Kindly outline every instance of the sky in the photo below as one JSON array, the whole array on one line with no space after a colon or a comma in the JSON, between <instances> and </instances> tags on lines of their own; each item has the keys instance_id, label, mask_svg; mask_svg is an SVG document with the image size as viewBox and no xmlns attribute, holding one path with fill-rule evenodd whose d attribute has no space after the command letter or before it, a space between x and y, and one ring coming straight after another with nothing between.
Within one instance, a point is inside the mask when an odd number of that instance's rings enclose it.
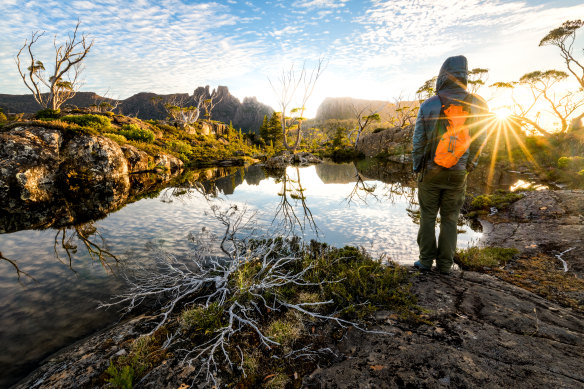
<instances>
[{"instance_id":1,"label":"sky","mask_svg":"<svg viewBox=\"0 0 584 389\"><path fill-rule=\"evenodd\" d=\"M227 85L231 93L240 99L250 95L278 110L278 100L269 81L276 85L283 70L314 67L319 58L325 58L327 65L307 105L307 117L313 117L320 102L327 97L351 97L376 100L413 99L415 91L426 80L436 75L443 61L449 56L462 54L467 56L470 68L480 67L490 69L488 82L516 80L530 70L565 69L556 47L537 47L541 38L565 21L584 17L584 5L581 0L506 0L378 0L364 1L342 0L283 0L262 1L218 0L213 2L180 0L74 0L0 0L0 11L3 21L0 25L0 93L21 94L29 93L18 74L14 57L33 31L47 31L36 45L35 52L45 65L54 61L53 37L63 43L80 19L80 30L94 40L94 45L85 62L81 91L91 91L122 99L139 92L172 93L192 93L197 86ZM584 33L579 33L576 48L584 47Z\"/></svg>"}]
</instances>

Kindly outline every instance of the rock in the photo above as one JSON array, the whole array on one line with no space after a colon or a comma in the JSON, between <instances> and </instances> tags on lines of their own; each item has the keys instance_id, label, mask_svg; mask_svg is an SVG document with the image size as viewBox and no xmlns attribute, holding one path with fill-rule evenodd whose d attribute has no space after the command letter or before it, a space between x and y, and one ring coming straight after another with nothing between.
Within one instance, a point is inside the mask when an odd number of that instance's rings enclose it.
<instances>
[{"instance_id":1,"label":"rock","mask_svg":"<svg viewBox=\"0 0 584 389\"><path fill-rule=\"evenodd\" d=\"M17 198L28 203L47 201L52 197L61 158L60 149L63 139L62 135L58 130L35 127L24 126L14 128L4 133L0 133L0 207L4 208L8 207L11 199Z\"/></svg>"},{"instance_id":2,"label":"rock","mask_svg":"<svg viewBox=\"0 0 584 389\"><path fill-rule=\"evenodd\" d=\"M403 128L396 127L375 133L363 134L357 143L356 150L361 152L368 157L373 157L381 153L390 153L397 152L396 156L406 155L411 154L412 147L411 142L414 126L411 125Z\"/></svg>"},{"instance_id":3,"label":"rock","mask_svg":"<svg viewBox=\"0 0 584 389\"><path fill-rule=\"evenodd\" d=\"M110 179L114 180L124 176L127 178L128 172L128 163L121 148L117 143L106 137L86 135L78 135L69 141L62 152L64 162L61 168L62 173L70 177L73 176L84 179L101 181Z\"/></svg>"},{"instance_id":4,"label":"rock","mask_svg":"<svg viewBox=\"0 0 584 389\"><path fill-rule=\"evenodd\" d=\"M581 254L584 250L584 190L544 190L542 191L528 191L523 198L511 204L507 209L492 216L480 220L483 227L483 243L487 245L505 247L512 247L529 254L557 252L562 252L571 248L565 255L563 259L569 264L569 269L584 276L584 259Z\"/></svg>"},{"instance_id":5,"label":"rock","mask_svg":"<svg viewBox=\"0 0 584 389\"><path fill-rule=\"evenodd\" d=\"M423 325L407 327L402 324L395 326L389 322L380 323L373 329L395 335L349 330L341 341L335 344L348 358L328 366L322 366L304 379L302 387L341 387L376 387L504 387L539 388L552 387L579 388L584 380L584 316L579 312L560 307L534 294L489 276L471 272L458 272L452 276L423 275L413 279L413 290L418 297L418 304L425 309L433 326Z\"/></svg>"},{"instance_id":6,"label":"rock","mask_svg":"<svg viewBox=\"0 0 584 389\"><path fill-rule=\"evenodd\" d=\"M181 160L171 155L162 153L155 157L154 163L156 168L164 170L170 172L175 172L183 168L184 164Z\"/></svg>"},{"instance_id":7,"label":"rock","mask_svg":"<svg viewBox=\"0 0 584 389\"><path fill-rule=\"evenodd\" d=\"M131 173L141 172L149 170L149 157L147 153L138 149L131 145L127 144L120 147L123 153L128 162L128 172Z\"/></svg>"},{"instance_id":8,"label":"rock","mask_svg":"<svg viewBox=\"0 0 584 389\"><path fill-rule=\"evenodd\" d=\"M291 154L286 152L281 155L272 157L265 162L265 167L274 170L285 169L287 166L292 165L306 166L312 164L318 164L323 162L320 159L310 153L306 152L300 152L295 154Z\"/></svg>"}]
</instances>

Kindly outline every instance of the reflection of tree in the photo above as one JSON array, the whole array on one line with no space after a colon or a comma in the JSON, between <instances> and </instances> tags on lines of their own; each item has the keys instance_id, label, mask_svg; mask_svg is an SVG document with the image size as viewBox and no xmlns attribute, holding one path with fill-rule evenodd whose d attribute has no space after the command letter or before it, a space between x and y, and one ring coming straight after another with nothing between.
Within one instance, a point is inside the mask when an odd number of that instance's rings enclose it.
<instances>
[{"instance_id":1,"label":"reflection of tree","mask_svg":"<svg viewBox=\"0 0 584 389\"><path fill-rule=\"evenodd\" d=\"M280 215L282 218L283 228L292 230L297 224L303 232L307 221L310 228L318 235L318 228L315 223L313 216L306 202L306 197L304 193L306 189L302 187L300 177L300 172L297 166L295 169L297 179L291 178L286 170L276 179L276 183L282 183L282 189L278 194L281 199L274 215L274 222ZM302 221L296 211L295 207L299 202L301 206L303 214ZM294 204L290 201L293 200Z\"/></svg>"},{"instance_id":2,"label":"reflection of tree","mask_svg":"<svg viewBox=\"0 0 584 389\"><path fill-rule=\"evenodd\" d=\"M33 280L35 280L31 275L24 271L19 268L18 264L14 261L6 257L0 252L0 260L2 260L6 261L11 264L16 271L17 273L17 279L20 280L21 275L23 275Z\"/></svg>"},{"instance_id":3,"label":"reflection of tree","mask_svg":"<svg viewBox=\"0 0 584 389\"><path fill-rule=\"evenodd\" d=\"M353 202L361 202L365 204L367 203L367 197L371 196L379 201L378 196L374 193L377 187L377 184L369 184L364 181L363 177L360 173L356 173L356 182L351 192L345 199L349 205Z\"/></svg>"},{"instance_id":4,"label":"reflection of tree","mask_svg":"<svg viewBox=\"0 0 584 389\"><path fill-rule=\"evenodd\" d=\"M94 260L98 261L107 269L111 271L111 267L107 259L109 258L119 262L117 257L107 250L105 240L91 221L87 223L68 227L60 228L57 232L54 239L54 252L57 259L63 263L59 255L58 246L65 251L68 261L69 268L73 271L72 262L72 255L76 254L78 250L78 246L75 242L81 242L83 246L87 251L90 257Z\"/></svg>"},{"instance_id":5,"label":"reflection of tree","mask_svg":"<svg viewBox=\"0 0 584 389\"><path fill-rule=\"evenodd\" d=\"M416 204L416 191L414 187L410 186L405 183L398 181L394 181L396 182L385 183L383 188L383 192L382 196L393 204L399 198L405 199L408 203L408 208Z\"/></svg>"}]
</instances>

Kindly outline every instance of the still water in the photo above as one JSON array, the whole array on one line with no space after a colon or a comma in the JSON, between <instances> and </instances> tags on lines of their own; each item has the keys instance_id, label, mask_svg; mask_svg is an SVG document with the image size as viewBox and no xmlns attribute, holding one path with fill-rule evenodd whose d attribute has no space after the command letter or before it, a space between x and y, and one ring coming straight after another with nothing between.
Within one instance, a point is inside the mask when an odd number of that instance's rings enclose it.
<instances>
[{"instance_id":1,"label":"still water","mask_svg":"<svg viewBox=\"0 0 584 389\"><path fill-rule=\"evenodd\" d=\"M188 235L205 229L221 233L222 228L211 212L212 204L223 208L234 205L256 215L258 226L268 231L287 224L306 239L318 239L337 246L350 245L362 246L372 254L407 265L412 265L417 256L417 210L415 182L408 166L363 163L359 165L324 163L320 165L301 168L290 167L279 174L268 175L260 166L226 169L220 174L216 171L196 171L198 179L180 187L168 187L148 198L133 202L99 220L73 226L40 230L26 229L0 235L0 251L2 256L15 262L23 273L18 280L15 268L6 260L0 262L0 387L8 386L33 369L43 357L119 319L120 314L114 310L96 310L99 301L106 301L122 289L124 284L119 275L124 265L153 263L153 254L149 249L153 245L179 256L188 252ZM481 234L461 223L458 247L466 247L479 239Z\"/></svg>"}]
</instances>

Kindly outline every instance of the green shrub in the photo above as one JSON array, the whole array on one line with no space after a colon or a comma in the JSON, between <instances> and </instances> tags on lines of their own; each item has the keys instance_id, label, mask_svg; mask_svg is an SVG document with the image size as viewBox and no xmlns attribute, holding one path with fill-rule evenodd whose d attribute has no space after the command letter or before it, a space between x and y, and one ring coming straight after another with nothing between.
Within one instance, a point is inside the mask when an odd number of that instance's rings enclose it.
<instances>
[{"instance_id":1,"label":"green shrub","mask_svg":"<svg viewBox=\"0 0 584 389\"><path fill-rule=\"evenodd\" d=\"M167 147L171 150L176 152L180 154L184 154L187 155L191 153L192 149L191 145L183 141L177 140L175 141L171 141L167 143Z\"/></svg>"},{"instance_id":2,"label":"green shrub","mask_svg":"<svg viewBox=\"0 0 584 389\"><path fill-rule=\"evenodd\" d=\"M60 116L60 109L55 110L48 108L38 111L35 116L36 119L58 119Z\"/></svg>"},{"instance_id":3,"label":"green shrub","mask_svg":"<svg viewBox=\"0 0 584 389\"><path fill-rule=\"evenodd\" d=\"M583 168L584 168L584 157L578 156L573 156L569 157L562 157L558 159L558 167L561 169L568 169L573 171L577 171Z\"/></svg>"},{"instance_id":4,"label":"green shrub","mask_svg":"<svg viewBox=\"0 0 584 389\"><path fill-rule=\"evenodd\" d=\"M494 268L502 266L508 262L520 252L516 249L512 248L488 247L482 248L474 247L462 250L457 250L454 260L463 270L482 270L485 268Z\"/></svg>"},{"instance_id":5,"label":"green shrub","mask_svg":"<svg viewBox=\"0 0 584 389\"><path fill-rule=\"evenodd\" d=\"M218 302L214 302L206 307L203 306L190 309L183 311L181 315L180 323L183 330L193 333L197 333L201 335L207 335L212 333L219 328L223 326L222 319L224 311L223 307Z\"/></svg>"},{"instance_id":6,"label":"green shrub","mask_svg":"<svg viewBox=\"0 0 584 389\"><path fill-rule=\"evenodd\" d=\"M113 133L105 133L104 136L120 144L123 144L127 142L127 138L122 135Z\"/></svg>"},{"instance_id":7,"label":"green shrub","mask_svg":"<svg viewBox=\"0 0 584 389\"><path fill-rule=\"evenodd\" d=\"M123 135L126 139L131 140L141 141L151 143L154 141L155 137L154 133L148 129L143 129L138 126L134 124L128 124L123 126L121 130L118 131L118 134Z\"/></svg>"},{"instance_id":8,"label":"green shrub","mask_svg":"<svg viewBox=\"0 0 584 389\"><path fill-rule=\"evenodd\" d=\"M104 130L110 127L111 122L109 118L101 115L87 114L83 115L68 115L61 118L61 120L69 123L73 123L78 125L82 127L87 127L92 128L98 130Z\"/></svg>"}]
</instances>

